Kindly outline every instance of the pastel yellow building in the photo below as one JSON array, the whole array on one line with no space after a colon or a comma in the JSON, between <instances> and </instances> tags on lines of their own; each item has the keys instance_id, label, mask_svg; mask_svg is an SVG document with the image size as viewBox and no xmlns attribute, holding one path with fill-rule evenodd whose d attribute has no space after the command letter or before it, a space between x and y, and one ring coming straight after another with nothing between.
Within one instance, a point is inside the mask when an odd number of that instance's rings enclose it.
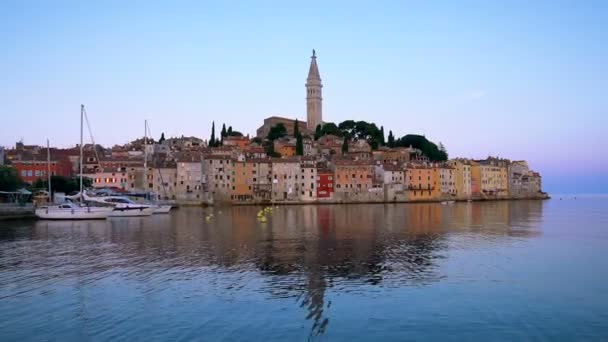
<instances>
[{"instance_id":1,"label":"pastel yellow building","mask_svg":"<svg viewBox=\"0 0 608 342\"><path fill-rule=\"evenodd\" d=\"M455 193L456 199L469 199L472 193L471 180L471 161L464 159L455 159L449 161L448 164L454 168L454 181Z\"/></svg>"},{"instance_id":2,"label":"pastel yellow building","mask_svg":"<svg viewBox=\"0 0 608 342\"><path fill-rule=\"evenodd\" d=\"M415 164L407 164L405 168L405 180L407 196L408 200L413 201L436 200L441 198L440 173L440 169L437 165Z\"/></svg>"},{"instance_id":3,"label":"pastel yellow building","mask_svg":"<svg viewBox=\"0 0 608 342\"><path fill-rule=\"evenodd\" d=\"M504 197L508 196L508 166L510 161L496 158L487 158L489 159L477 161L478 165L479 179L480 180L479 185L480 195L487 197Z\"/></svg>"}]
</instances>

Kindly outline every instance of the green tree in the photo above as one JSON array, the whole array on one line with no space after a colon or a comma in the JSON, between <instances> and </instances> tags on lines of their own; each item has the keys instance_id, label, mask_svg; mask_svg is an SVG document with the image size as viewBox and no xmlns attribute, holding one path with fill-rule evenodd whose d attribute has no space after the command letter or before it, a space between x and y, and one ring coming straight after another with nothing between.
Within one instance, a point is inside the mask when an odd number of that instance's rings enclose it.
<instances>
[{"instance_id":1,"label":"green tree","mask_svg":"<svg viewBox=\"0 0 608 342\"><path fill-rule=\"evenodd\" d=\"M215 129L214 120L212 123L212 130L210 139L208 145L210 147L216 147L215 142Z\"/></svg>"},{"instance_id":2,"label":"green tree","mask_svg":"<svg viewBox=\"0 0 608 342\"><path fill-rule=\"evenodd\" d=\"M392 148L395 147L395 139L393 135L392 130L389 130L388 141L388 146Z\"/></svg>"},{"instance_id":3,"label":"green tree","mask_svg":"<svg viewBox=\"0 0 608 342\"><path fill-rule=\"evenodd\" d=\"M303 138L301 134L299 132L296 138L296 155L300 156L304 156Z\"/></svg>"},{"instance_id":4,"label":"green tree","mask_svg":"<svg viewBox=\"0 0 608 342\"><path fill-rule=\"evenodd\" d=\"M331 135L342 136L342 132L339 130L338 126L334 123L328 122L330 123L327 123L323 124L322 129L322 135Z\"/></svg>"},{"instance_id":5,"label":"green tree","mask_svg":"<svg viewBox=\"0 0 608 342\"><path fill-rule=\"evenodd\" d=\"M299 129L299 123L297 117L294 123L293 134L293 136L297 138L298 135L300 134Z\"/></svg>"},{"instance_id":6,"label":"green tree","mask_svg":"<svg viewBox=\"0 0 608 342\"><path fill-rule=\"evenodd\" d=\"M319 123L316 127L314 137L315 140L317 140L323 135L322 132L322 125L320 124Z\"/></svg>"},{"instance_id":7,"label":"green tree","mask_svg":"<svg viewBox=\"0 0 608 342\"><path fill-rule=\"evenodd\" d=\"M352 139L355 136L356 122L353 120L348 120L341 122L338 126L339 130L343 133L341 134L350 138L348 139Z\"/></svg>"},{"instance_id":8,"label":"green tree","mask_svg":"<svg viewBox=\"0 0 608 342\"><path fill-rule=\"evenodd\" d=\"M383 126L381 126L380 131L380 145L384 146L385 145L386 145L385 139L385 135Z\"/></svg>"},{"instance_id":9,"label":"green tree","mask_svg":"<svg viewBox=\"0 0 608 342\"><path fill-rule=\"evenodd\" d=\"M161 144L166 140L165 138L164 131L163 133L162 131L161 136L159 140L159 144Z\"/></svg>"},{"instance_id":10,"label":"green tree","mask_svg":"<svg viewBox=\"0 0 608 342\"><path fill-rule=\"evenodd\" d=\"M267 136L267 139L272 142L277 139L283 137L287 135L287 130L283 123L278 123L278 124L272 127L271 128Z\"/></svg>"},{"instance_id":11,"label":"green tree","mask_svg":"<svg viewBox=\"0 0 608 342\"><path fill-rule=\"evenodd\" d=\"M230 129L227 133L227 136L237 136L239 137L244 135L241 132L237 131L230 131Z\"/></svg>"},{"instance_id":12,"label":"green tree","mask_svg":"<svg viewBox=\"0 0 608 342\"><path fill-rule=\"evenodd\" d=\"M405 147L412 147L421 150L424 155L433 161L444 161L448 159L447 153L445 150L445 146L443 151L434 143L428 140L425 136L421 135L416 135L410 134L398 139L395 143L396 146Z\"/></svg>"},{"instance_id":13,"label":"green tree","mask_svg":"<svg viewBox=\"0 0 608 342\"><path fill-rule=\"evenodd\" d=\"M251 141L253 142L251 143L262 144L263 142L263 140L261 138L257 137L253 138Z\"/></svg>"},{"instance_id":14,"label":"green tree","mask_svg":"<svg viewBox=\"0 0 608 342\"><path fill-rule=\"evenodd\" d=\"M225 124L225 122L222 126L222 129L220 135L220 145L223 145L224 136L225 138L227 134L227 130Z\"/></svg>"},{"instance_id":15,"label":"green tree","mask_svg":"<svg viewBox=\"0 0 608 342\"><path fill-rule=\"evenodd\" d=\"M232 134L233 130L232 131L232 126L229 126L227 131L227 135L231 136L230 135Z\"/></svg>"},{"instance_id":16,"label":"green tree","mask_svg":"<svg viewBox=\"0 0 608 342\"><path fill-rule=\"evenodd\" d=\"M18 174L17 170L11 167L5 166L0 166L0 191L14 191L22 187L24 183Z\"/></svg>"},{"instance_id":17,"label":"green tree","mask_svg":"<svg viewBox=\"0 0 608 342\"><path fill-rule=\"evenodd\" d=\"M348 142L349 142L347 137L345 135L343 142L342 149L342 153L345 154L348 152L349 146Z\"/></svg>"}]
</instances>

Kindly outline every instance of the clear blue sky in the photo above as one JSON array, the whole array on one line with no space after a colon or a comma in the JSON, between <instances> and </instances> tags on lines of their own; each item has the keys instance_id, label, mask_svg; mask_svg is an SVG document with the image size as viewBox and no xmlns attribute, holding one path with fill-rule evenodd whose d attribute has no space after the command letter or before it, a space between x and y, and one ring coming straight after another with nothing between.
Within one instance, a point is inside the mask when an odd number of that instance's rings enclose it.
<instances>
[{"instance_id":1,"label":"clear blue sky","mask_svg":"<svg viewBox=\"0 0 608 342\"><path fill-rule=\"evenodd\" d=\"M79 104L86 104L96 141L105 145L122 144L143 133L143 120L148 118L153 134L209 136L211 121L224 122L245 133L253 134L265 116L276 115L305 118L305 81L312 47L317 50L319 66L324 84L324 120L338 122L349 119L373 121L400 136L407 133L420 133L445 144L451 156L482 158L489 154L514 159L527 159L532 167L542 172L547 190L554 192L608 192L608 156L606 140L608 126L608 1L484 1L474 2L432 1L303 1L215 2L195 1L9 1L0 1L0 145L11 146L22 137L26 144L44 144L47 137L58 147L77 144Z\"/></svg>"}]
</instances>

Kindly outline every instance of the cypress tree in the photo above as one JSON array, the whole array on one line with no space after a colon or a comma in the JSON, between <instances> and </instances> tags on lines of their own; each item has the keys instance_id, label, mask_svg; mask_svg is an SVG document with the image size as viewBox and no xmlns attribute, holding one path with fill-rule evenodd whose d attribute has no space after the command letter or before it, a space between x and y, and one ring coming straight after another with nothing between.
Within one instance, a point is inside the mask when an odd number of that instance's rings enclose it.
<instances>
[{"instance_id":1,"label":"cypress tree","mask_svg":"<svg viewBox=\"0 0 608 342\"><path fill-rule=\"evenodd\" d=\"M294 123L293 134L293 136L297 138L299 134L299 123L297 118Z\"/></svg>"},{"instance_id":2,"label":"cypress tree","mask_svg":"<svg viewBox=\"0 0 608 342\"><path fill-rule=\"evenodd\" d=\"M303 156L304 151L303 144L303 139L301 134L299 132L298 135L296 137L296 155L301 156Z\"/></svg>"},{"instance_id":3,"label":"cypress tree","mask_svg":"<svg viewBox=\"0 0 608 342\"><path fill-rule=\"evenodd\" d=\"M385 135L383 126L381 126L380 131L381 136L380 145L383 146L385 145Z\"/></svg>"},{"instance_id":4,"label":"cypress tree","mask_svg":"<svg viewBox=\"0 0 608 342\"><path fill-rule=\"evenodd\" d=\"M388 141L388 146L392 148L395 147L395 139L393 135L392 130L389 130Z\"/></svg>"},{"instance_id":5,"label":"cypress tree","mask_svg":"<svg viewBox=\"0 0 608 342\"><path fill-rule=\"evenodd\" d=\"M210 147L215 147L215 129L214 120L212 123L212 130L210 139L208 145Z\"/></svg>"},{"instance_id":6,"label":"cypress tree","mask_svg":"<svg viewBox=\"0 0 608 342\"><path fill-rule=\"evenodd\" d=\"M342 148L342 153L345 154L348 152L348 147L349 149L348 142L348 138L346 137L344 137Z\"/></svg>"},{"instance_id":7,"label":"cypress tree","mask_svg":"<svg viewBox=\"0 0 608 342\"><path fill-rule=\"evenodd\" d=\"M220 145L223 145L223 141L225 136L227 135L227 131L226 128L225 123L222 125L222 129L220 135Z\"/></svg>"}]
</instances>

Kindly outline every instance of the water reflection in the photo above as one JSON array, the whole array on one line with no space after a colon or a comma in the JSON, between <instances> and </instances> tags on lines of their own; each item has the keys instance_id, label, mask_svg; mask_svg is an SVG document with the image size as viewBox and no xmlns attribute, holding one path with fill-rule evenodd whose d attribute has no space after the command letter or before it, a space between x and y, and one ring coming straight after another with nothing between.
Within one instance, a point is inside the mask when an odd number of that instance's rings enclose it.
<instances>
[{"instance_id":1,"label":"water reflection","mask_svg":"<svg viewBox=\"0 0 608 342\"><path fill-rule=\"evenodd\" d=\"M542 217L543 201L519 201L515 202L459 203L452 206L433 204L410 204L327 206L284 206L273 210L266 223L260 223L256 218L257 207L214 208L183 208L168 215L143 218L125 218L100 221L60 222L47 221L2 223L0 234L0 294L5 298L51 290L52 284L66 280L76 280L78 288L106 279L124 279L141 284L142 291L149 294L172 282L197 280L202 275L211 280L218 294L235 297L243 293L261 293L270 300L292 298L306 313L301 317L311 321L310 338L323 335L330 326L332 303L327 293L367 293L371 287L423 286L441 281L445 276L439 266L450 250L477 248L486 244L513 243L539 234L538 223ZM211 211L215 217L208 222L202 218ZM84 296L79 305L86 308Z\"/></svg>"}]
</instances>

